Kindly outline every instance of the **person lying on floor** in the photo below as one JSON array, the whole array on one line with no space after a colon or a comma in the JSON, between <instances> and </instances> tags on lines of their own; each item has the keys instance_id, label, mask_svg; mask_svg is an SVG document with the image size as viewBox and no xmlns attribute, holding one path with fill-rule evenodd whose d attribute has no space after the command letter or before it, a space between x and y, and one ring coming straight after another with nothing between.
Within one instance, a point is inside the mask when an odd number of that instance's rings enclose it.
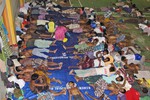
<instances>
[{"instance_id":1,"label":"person lying on floor","mask_svg":"<svg viewBox=\"0 0 150 100\"><path fill-rule=\"evenodd\" d=\"M102 57L98 55L100 54L101 56L101 51L99 51L96 53L96 57L93 56L92 58L92 56L87 54L88 55L85 55L83 59L79 58L76 58L80 60L80 62L76 65L78 66L70 66L67 68L77 68L82 69L93 68L102 66L106 66L114 62L109 60L111 59L110 58L102 59ZM109 62L111 63L108 63Z\"/></svg>"},{"instance_id":2,"label":"person lying on floor","mask_svg":"<svg viewBox=\"0 0 150 100\"><path fill-rule=\"evenodd\" d=\"M57 67L47 67L42 64L38 66L35 68L31 65L28 65L24 67L20 66L15 66L13 67L14 71L14 72L17 76L19 79L23 79L25 81L30 81L31 80L31 76L35 71L40 70L44 72L48 75L52 74L47 71L50 70L58 70L62 68L62 63L57 64L52 62L50 64L53 66L59 66Z\"/></svg>"},{"instance_id":3,"label":"person lying on floor","mask_svg":"<svg viewBox=\"0 0 150 100\"><path fill-rule=\"evenodd\" d=\"M75 100L85 100L84 96L83 95L80 91L77 86L77 84L72 81L68 82L66 85L67 90L68 88L69 96L69 100L72 100L72 98Z\"/></svg>"},{"instance_id":4,"label":"person lying on floor","mask_svg":"<svg viewBox=\"0 0 150 100\"><path fill-rule=\"evenodd\" d=\"M120 51L122 52L119 52L122 57L122 62L124 58L124 61L126 59L127 60L127 64L134 63L134 64L138 64L142 65L145 59L145 56L143 56L140 54L136 53L128 54L124 54L124 51Z\"/></svg>"},{"instance_id":5,"label":"person lying on floor","mask_svg":"<svg viewBox=\"0 0 150 100\"><path fill-rule=\"evenodd\" d=\"M33 55L47 59L51 59L48 55L44 54L44 52L47 53L54 53L54 55L57 51L57 49L56 49L52 51L48 49L42 48L32 48L34 49L24 50L24 51L20 53L20 55L26 58L33 56Z\"/></svg>"},{"instance_id":6,"label":"person lying on floor","mask_svg":"<svg viewBox=\"0 0 150 100\"><path fill-rule=\"evenodd\" d=\"M61 69L63 64L62 62L58 63L52 62L54 61L51 62L47 60L38 58L18 58L18 60L21 64L21 65L25 67L28 66L32 66L34 68L42 67L43 69L43 67L49 69L47 70L52 70Z\"/></svg>"},{"instance_id":7,"label":"person lying on floor","mask_svg":"<svg viewBox=\"0 0 150 100\"><path fill-rule=\"evenodd\" d=\"M73 75L84 78L85 77L93 76L98 75L104 75L109 76L115 73L116 69L113 65L108 65L108 66L96 68L92 68L84 70L77 70L79 69L75 70L72 70L68 73L71 75Z\"/></svg>"},{"instance_id":8,"label":"person lying on floor","mask_svg":"<svg viewBox=\"0 0 150 100\"><path fill-rule=\"evenodd\" d=\"M109 84L107 83L106 82L104 79L100 78L93 84L92 88L93 87L95 91L94 92L94 93L96 97L91 96L88 92L85 92L85 94L94 100L101 100L102 98L105 99L109 100L110 98L108 96L114 95L114 94L119 96L119 95L123 93L124 95L125 91L123 88L119 87L119 85L115 85L117 84L113 82ZM109 90L112 92L110 94L106 95L104 92L105 90Z\"/></svg>"},{"instance_id":9,"label":"person lying on floor","mask_svg":"<svg viewBox=\"0 0 150 100\"><path fill-rule=\"evenodd\" d=\"M96 46L96 45L98 41L98 39L94 39L92 43L90 42L83 43L79 44L69 47L67 47L63 45L63 48L66 49L70 49L74 48L78 50L78 51L86 49L86 48Z\"/></svg>"},{"instance_id":10,"label":"person lying on floor","mask_svg":"<svg viewBox=\"0 0 150 100\"><path fill-rule=\"evenodd\" d=\"M138 73L139 67L139 65L131 63L132 64L126 65L125 64L125 69L123 65L123 67L118 69L116 72L117 75L123 75L123 78L124 76L131 85L135 80L134 75L136 73Z\"/></svg>"},{"instance_id":11,"label":"person lying on floor","mask_svg":"<svg viewBox=\"0 0 150 100\"><path fill-rule=\"evenodd\" d=\"M51 46L56 46L55 41L56 43L56 40L52 41L51 40L37 39L30 39L26 42L26 46L27 48L30 47L35 47L36 46L38 48L49 48Z\"/></svg>"}]
</instances>

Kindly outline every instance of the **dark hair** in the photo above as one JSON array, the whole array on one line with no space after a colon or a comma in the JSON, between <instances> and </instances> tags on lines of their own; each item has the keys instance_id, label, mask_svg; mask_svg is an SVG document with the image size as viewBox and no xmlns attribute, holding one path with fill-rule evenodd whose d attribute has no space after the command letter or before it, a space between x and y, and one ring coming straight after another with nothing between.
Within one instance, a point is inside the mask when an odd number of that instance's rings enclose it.
<instances>
[{"instance_id":1,"label":"dark hair","mask_svg":"<svg viewBox=\"0 0 150 100\"><path fill-rule=\"evenodd\" d=\"M18 68L21 66L18 66L15 68L17 72L23 71Z\"/></svg>"},{"instance_id":2,"label":"dark hair","mask_svg":"<svg viewBox=\"0 0 150 100\"><path fill-rule=\"evenodd\" d=\"M109 61L111 60L109 59L111 58L107 57L103 60L107 60L106 59Z\"/></svg>"},{"instance_id":3,"label":"dark hair","mask_svg":"<svg viewBox=\"0 0 150 100\"><path fill-rule=\"evenodd\" d=\"M19 74L17 74L16 77L17 79L21 79L19 77Z\"/></svg>"},{"instance_id":4,"label":"dark hair","mask_svg":"<svg viewBox=\"0 0 150 100\"><path fill-rule=\"evenodd\" d=\"M24 59L22 58L18 58L19 59L17 59L19 63L21 59L22 60Z\"/></svg>"},{"instance_id":5,"label":"dark hair","mask_svg":"<svg viewBox=\"0 0 150 100\"><path fill-rule=\"evenodd\" d=\"M123 61L127 58L124 56L123 56L121 57L121 61Z\"/></svg>"},{"instance_id":6,"label":"dark hair","mask_svg":"<svg viewBox=\"0 0 150 100\"><path fill-rule=\"evenodd\" d=\"M21 48L22 43L23 41L21 39L19 42L18 40L18 44L17 42L19 48Z\"/></svg>"},{"instance_id":7,"label":"dark hair","mask_svg":"<svg viewBox=\"0 0 150 100\"><path fill-rule=\"evenodd\" d=\"M102 51L105 52L108 54L110 52L107 50Z\"/></svg>"},{"instance_id":8,"label":"dark hair","mask_svg":"<svg viewBox=\"0 0 150 100\"><path fill-rule=\"evenodd\" d=\"M10 59L17 59L18 58L17 55L12 55L11 54Z\"/></svg>"},{"instance_id":9,"label":"dark hair","mask_svg":"<svg viewBox=\"0 0 150 100\"><path fill-rule=\"evenodd\" d=\"M120 53L118 54L122 55L122 51L121 50L117 52Z\"/></svg>"},{"instance_id":10,"label":"dark hair","mask_svg":"<svg viewBox=\"0 0 150 100\"><path fill-rule=\"evenodd\" d=\"M148 93L148 89L145 87L143 87L142 90L143 93Z\"/></svg>"},{"instance_id":11,"label":"dark hair","mask_svg":"<svg viewBox=\"0 0 150 100\"><path fill-rule=\"evenodd\" d=\"M31 76L31 80L36 80L39 76L39 75L35 73Z\"/></svg>"},{"instance_id":12,"label":"dark hair","mask_svg":"<svg viewBox=\"0 0 150 100\"><path fill-rule=\"evenodd\" d=\"M74 82L73 81L69 81L69 83L73 83L74 85Z\"/></svg>"},{"instance_id":13,"label":"dark hair","mask_svg":"<svg viewBox=\"0 0 150 100\"><path fill-rule=\"evenodd\" d=\"M104 26L104 23L102 22L99 23L101 24L99 25Z\"/></svg>"},{"instance_id":14,"label":"dark hair","mask_svg":"<svg viewBox=\"0 0 150 100\"><path fill-rule=\"evenodd\" d=\"M120 81L123 81L124 80L122 76L117 76L121 78Z\"/></svg>"},{"instance_id":15,"label":"dark hair","mask_svg":"<svg viewBox=\"0 0 150 100\"><path fill-rule=\"evenodd\" d=\"M120 92L123 93L123 94L127 92L126 91L124 88L123 91Z\"/></svg>"},{"instance_id":16,"label":"dark hair","mask_svg":"<svg viewBox=\"0 0 150 100\"><path fill-rule=\"evenodd\" d=\"M20 87L18 83L15 83L15 87L18 89L20 89Z\"/></svg>"},{"instance_id":17,"label":"dark hair","mask_svg":"<svg viewBox=\"0 0 150 100\"><path fill-rule=\"evenodd\" d=\"M110 67L109 71L112 72L114 72L116 70L115 67Z\"/></svg>"},{"instance_id":18,"label":"dark hair","mask_svg":"<svg viewBox=\"0 0 150 100\"><path fill-rule=\"evenodd\" d=\"M13 100L11 98L7 98L7 100Z\"/></svg>"}]
</instances>

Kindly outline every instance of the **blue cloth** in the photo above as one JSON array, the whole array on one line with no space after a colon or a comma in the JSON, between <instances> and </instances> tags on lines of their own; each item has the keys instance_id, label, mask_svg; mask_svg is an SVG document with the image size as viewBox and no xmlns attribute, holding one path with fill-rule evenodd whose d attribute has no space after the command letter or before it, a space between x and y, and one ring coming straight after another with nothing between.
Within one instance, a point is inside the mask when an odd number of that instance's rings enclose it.
<instances>
[{"instance_id":1,"label":"blue cloth","mask_svg":"<svg viewBox=\"0 0 150 100\"><path fill-rule=\"evenodd\" d=\"M139 54L135 54L135 60L141 60L142 58L143 57Z\"/></svg>"}]
</instances>

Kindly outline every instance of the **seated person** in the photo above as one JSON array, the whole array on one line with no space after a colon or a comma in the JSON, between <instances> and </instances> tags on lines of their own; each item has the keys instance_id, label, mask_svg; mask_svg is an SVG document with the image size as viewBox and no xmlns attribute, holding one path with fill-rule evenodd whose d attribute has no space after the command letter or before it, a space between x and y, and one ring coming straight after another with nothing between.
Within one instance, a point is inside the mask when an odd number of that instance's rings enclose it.
<instances>
[{"instance_id":1,"label":"seated person","mask_svg":"<svg viewBox=\"0 0 150 100\"><path fill-rule=\"evenodd\" d=\"M50 79L44 72L40 71L35 71L33 75L32 73L30 84L31 82L30 87L30 88L33 92L37 93L41 93L40 92L49 90L50 83L53 82L57 82L61 84L61 81L54 78Z\"/></svg>"}]
</instances>

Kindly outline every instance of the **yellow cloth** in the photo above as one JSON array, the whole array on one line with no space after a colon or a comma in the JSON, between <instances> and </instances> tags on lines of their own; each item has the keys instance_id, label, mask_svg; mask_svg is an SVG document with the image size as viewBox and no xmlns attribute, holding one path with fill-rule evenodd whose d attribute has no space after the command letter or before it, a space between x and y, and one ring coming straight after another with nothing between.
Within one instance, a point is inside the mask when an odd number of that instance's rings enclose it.
<instances>
[{"instance_id":1,"label":"yellow cloth","mask_svg":"<svg viewBox=\"0 0 150 100\"><path fill-rule=\"evenodd\" d=\"M114 62L114 58L112 56L108 56L108 58L111 60L107 62L105 62L105 66L106 66Z\"/></svg>"},{"instance_id":2,"label":"yellow cloth","mask_svg":"<svg viewBox=\"0 0 150 100\"><path fill-rule=\"evenodd\" d=\"M47 83L50 84L50 78L42 71L36 71L34 72L40 76L45 76L46 78Z\"/></svg>"},{"instance_id":3,"label":"yellow cloth","mask_svg":"<svg viewBox=\"0 0 150 100\"><path fill-rule=\"evenodd\" d=\"M146 80L148 83L149 84L144 84L143 81L143 79L139 79L141 80L141 84L147 85L145 86L149 88L150 88L150 79L146 79Z\"/></svg>"},{"instance_id":4,"label":"yellow cloth","mask_svg":"<svg viewBox=\"0 0 150 100\"><path fill-rule=\"evenodd\" d=\"M49 22L48 25L49 28L48 29L49 32L52 33L55 31L55 23L53 22Z\"/></svg>"},{"instance_id":5,"label":"yellow cloth","mask_svg":"<svg viewBox=\"0 0 150 100\"><path fill-rule=\"evenodd\" d=\"M63 42L67 42L68 40L69 39L65 38L64 37Z\"/></svg>"},{"instance_id":6,"label":"yellow cloth","mask_svg":"<svg viewBox=\"0 0 150 100\"><path fill-rule=\"evenodd\" d=\"M104 23L110 22L109 18L105 18L104 22L106 22Z\"/></svg>"}]
</instances>

